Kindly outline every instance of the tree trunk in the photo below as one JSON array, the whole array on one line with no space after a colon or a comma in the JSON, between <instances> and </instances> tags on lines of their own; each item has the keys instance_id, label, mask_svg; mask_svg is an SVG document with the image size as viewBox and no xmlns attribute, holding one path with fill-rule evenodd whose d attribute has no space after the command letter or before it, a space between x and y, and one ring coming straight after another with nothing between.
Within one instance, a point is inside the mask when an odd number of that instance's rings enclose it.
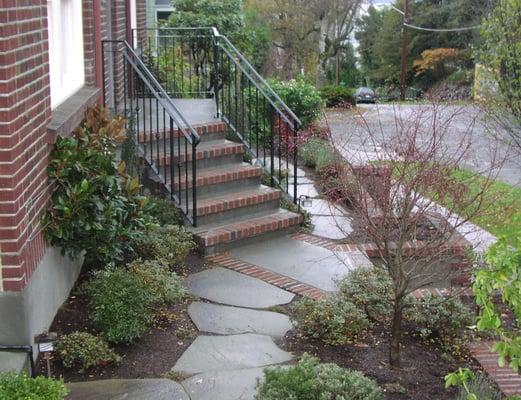
<instances>
[{"instance_id":1,"label":"tree trunk","mask_svg":"<svg viewBox=\"0 0 521 400\"><path fill-rule=\"evenodd\" d=\"M403 314L402 316L403 309L399 301L395 302L391 332L390 350L389 357L390 366L400 368L400 346L402 334L402 324Z\"/></svg>"}]
</instances>

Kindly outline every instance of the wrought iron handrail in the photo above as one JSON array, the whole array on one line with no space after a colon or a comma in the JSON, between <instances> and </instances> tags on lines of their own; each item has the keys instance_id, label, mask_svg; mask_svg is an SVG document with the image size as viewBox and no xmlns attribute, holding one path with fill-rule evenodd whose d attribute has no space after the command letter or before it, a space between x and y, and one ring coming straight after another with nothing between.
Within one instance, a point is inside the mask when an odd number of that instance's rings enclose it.
<instances>
[{"instance_id":1,"label":"wrought iron handrail","mask_svg":"<svg viewBox=\"0 0 521 400\"><path fill-rule=\"evenodd\" d=\"M126 51L124 55L128 62L132 65L143 80L143 81L158 98L162 106L166 109L169 116L172 117L176 125L180 128L187 139L191 143L200 143L200 137L194 128L188 122L184 116L175 105L164 89L128 42L123 40L103 40L102 43L115 43L123 45L125 47ZM106 95L104 89L103 94L104 98L103 99L104 105L106 105Z\"/></svg>"},{"instance_id":2,"label":"wrought iron handrail","mask_svg":"<svg viewBox=\"0 0 521 400\"><path fill-rule=\"evenodd\" d=\"M302 125L301 121L267 82L226 36L220 34L216 28L208 27L162 27L153 29L146 29L149 47L141 49L142 57L148 57L151 67L171 95L177 97L206 96L213 95L216 105L217 113L246 146L253 159L262 166L270 176L272 186L277 185L282 188L297 202L297 170L298 132ZM292 193L289 191L290 174L293 174Z\"/></svg>"},{"instance_id":3,"label":"wrought iron handrail","mask_svg":"<svg viewBox=\"0 0 521 400\"><path fill-rule=\"evenodd\" d=\"M169 191L170 196L193 226L197 226L197 163L196 151L201 139L199 135L176 106L165 90L128 42L121 40L103 40L102 45L103 73L103 105L107 107L109 83L105 63L112 58L113 65L111 102L113 111L117 114L122 112L127 119L127 130L137 132L136 149L137 155L144 160L152 172L158 178L163 190ZM112 56L106 57L109 52ZM115 63L119 68L114 68ZM112 46L108 50L107 45Z\"/></svg>"}]
</instances>

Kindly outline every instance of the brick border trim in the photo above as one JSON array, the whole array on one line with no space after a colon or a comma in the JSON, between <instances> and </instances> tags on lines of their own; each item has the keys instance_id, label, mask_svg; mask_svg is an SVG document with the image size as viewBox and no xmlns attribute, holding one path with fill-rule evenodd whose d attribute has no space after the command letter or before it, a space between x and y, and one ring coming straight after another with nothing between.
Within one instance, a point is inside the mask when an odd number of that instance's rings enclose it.
<instances>
[{"instance_id":1,"label":"brick border trim","mask_svg":"<svg viewBox=\"0 0 521 400\"><path fill-rule=\"evenodd\" d=\"M208 261L231 270L241 273L248 276L253 277L280 288L301 296L308 296L315 300L328 297L330 294L323 290L288 277L283 275L278 274L258 266L241 261L234 258L228 253L221 253L221 254L205 257Z\"/></svg>"},{"instance_id":2,"label":"brick border trim","mask_svg":"<svg viewBox=\"0 0 521 400\"><path fill-rule=\"evenodd\" d=\"M489 376L498 386L501 391L507 396L517 395L521 395L521 376L513 371L507 366L501 368L498 364L498 354L492 351L494 342L474 342L470 347L470 351L474 359L482 366L484 370Z\"/></svg>"},{"instance_id":3,"label":"brick border trim","mask_svg":"<svg viewBox=\"0 0 521 400\"><path fill-rule=\"evenodd\" d=\"M298 240L314 245L319 246L334 252L354 252L361 251L369 258L379 257L379 251L376 245L372 243L353 244L339 243L327 238L323 238L309 234L295 234L291 238ZM463 261L453 261L450 265L453 271L459 271L459 275L455 273L451 279L453 286L469 287L471 280L470 265ZM466 251L469 246L469 242L463 238L457 238L444 249L449 251L453 256L462 257L465 255ZM421 246L422 241L410 241L405 243L405 247L408 252L404 252L406 256L411 254L417 246ZM390 245L394 244L391 241Z\"/></svg>"}]
</instances>

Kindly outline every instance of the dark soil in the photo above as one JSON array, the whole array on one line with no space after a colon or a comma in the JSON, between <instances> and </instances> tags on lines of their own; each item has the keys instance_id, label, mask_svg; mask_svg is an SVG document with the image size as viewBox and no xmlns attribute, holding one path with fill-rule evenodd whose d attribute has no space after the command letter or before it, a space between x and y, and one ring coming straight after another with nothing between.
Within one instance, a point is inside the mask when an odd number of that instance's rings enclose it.
<instances>
[{"instance_id":1,"label":"dark soil","mask_svg":"<svg viewBox=\"0 0 521 400\"><path fill-rule=\"evenodd\" d=\"M361 371L367 376L376 380L385 392L385 399L392 400L430 400L453 399L457 393L455 389L449 390L444 389L444 376L460 367L472 366L477 369L476 365L469 361L456 360L443 352L439 346L427 344L412 336L404 336L401 358L402 365L400 370L391 368L388 363L388 350L389 346L388 337L384 334L380 334L374 337L366 338L366 343L357 345L339 346L329 346L318 340L307 339L295 331L291 331L285 336L280 344L282 348L299 356L305 352L317 357L323 362L331 362L350 369Z\"/></svg>"},{"instance_id":2,"label":"dark soil","mask_svg":"<svg viewBox=\"0 0 521 400\"><path fill-rule=\"evenodd\" d=\"M77 369L65 369L56 357L51 360L52 373L54 377L62 377L66 381L81 381L116 378L120 379L149 378L157 378L170 370L178 359L197 336L198 332L187 313L187 306L193 301L187 298L184 302L159 310L157 320L153 328L141 338L131 345L127 346L119 345L112 347L123 358L119 364L91 370L81 374ZM77 331L96 332L88 317L88 306L85 299L75 294L77 287L89 277L88 267L84 267L81 275L71 295L58 312L51 326L50 331L62 335ZM204 258L196 255L190 255L186 262L186 266L176 271L179 275L184 276L207 269ZM37 364L37 374L46 374L46 364L44 360L40 359Z\"/></svg>"},{"instance_id":3,"label":"dark soil","mask_svg":"<svg viewBox=\"0 0 521 400\"><path fill-rule=\"evenodd\" d=\"M409 240L430 241L439 239L441 234L434 224L426 217L423 216L416 221L416 228L407 232L410 236ZM353 213L350 217L352 218L351 224L354 230L347 237L346 242L360 244L373 242L373 239L368 235L363 227L364 221ZM404 233L406 232L401 232L397 226L396 232L389 232L389 236L390 240L398 241L400 233ZM348 206L345 207L349 210ZM411 218L412 223L413 218Z\"/></svg>"}]
</instances>

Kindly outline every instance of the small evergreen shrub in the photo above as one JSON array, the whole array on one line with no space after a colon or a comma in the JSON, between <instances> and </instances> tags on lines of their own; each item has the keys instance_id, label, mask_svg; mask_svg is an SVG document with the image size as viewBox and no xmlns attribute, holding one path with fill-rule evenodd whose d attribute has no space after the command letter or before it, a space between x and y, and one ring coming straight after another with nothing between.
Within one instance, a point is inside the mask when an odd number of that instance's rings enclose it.
<instances>
[{"instance_id":1,"label":"small evergreen shrub","mask_svg":"<svg viewBox=\"0 0 521 400\"><path fill-rule=\"evenodd\" d=\"M448 298L442 298L432 295L428 295L421 299L414 302L412 306L406 310L406 319L409 320L423 337L438 336L446 338L456 336L464 328L474 323L474 316L470 309L462 303L459 299L454 297Z\"/></svg>"},{"instance_id":2,"label":"small evergreen shrub","mask_svg":"<svg viewBox=\"0 0 521 400\"><path fill-rule=\"evenodd\" d=\"M117 162L115 152L117 144L126 139L124 132L125 120L120 117L111 118L107 109L98 107L87 110L84 123L74 133L72 137L58 137L50 158L48 169L48 176L54 187L51 198L51 204L43 222L46 237L51 245L59 246L63 253L74 259L78 257L86 250L86 261L97 266L120 262L130 250L129 243L140 231L153 222L147 213L147 199L140 194L140 186L137 180L125 173L125 164Z\"/></svg>"},{"instance_id":3,"label":"small evergreen shrub","mask_svg":"<svg viewBox=\"0 0 521 400\"><path fill-rule=\"evenodd\" d=\"M475 394L478 400L501 400L503 397L500 392L495 386L492 381L488 378L482 373L478 373L475 379L468 380L466 384L469 392ZM458 393L454 400L467 400L469 399L467 391L461 386Z\"/></svg>"},{"instance_id":4,"label":"small evergreen shrub","mask_svg":"<svg viewBox=\"0 0 521 400\"><path fill-rule=\"evenodd\" d=\"M323 107L323 101L319 93L315 87L301 79L296 79L288 81L270 80L270 84L273 89L280 97L284 102L296 115L301 121L304 128L318 119Z\"/></svg>"},{"instance_id":5,"label":"small evergreen shrub","mask_svg":"<svg viewBox=\"0 0 521 400\"><path fill-rule=\"evenodd\" d=\"M40 376L35 378L31 378L24 374L19 374L11 372L0 373L0 399L11 400L63 400L68 393L66 386L62 380L55 380Z\"/></svg>"},{"instance_id":6,"label":"small evergreen shrub","mask_svg":"<svg viewBox=\"0 0 521 400\"><path fill-rule=\"evenodd\" d=\"M355 98L355 91L354 89L341 86L332 85L328 85L320 88L320 95L325 102L327 107L335 107L343 103L349 103L352 105L356 103Z\"/></svg>"},{"instance_id":7,"label":"small evergreen shrub","mask_svg":"<svg viewBox=\"0 0 521 400\"><path fill-rule=\"evenodd\" d=\"M153 216L158 222L161 226L168 225L176 225L183 226L183 220L181 215L179 211L175 206L172 200L166 198L155 196L151 196L149 199L150 208L149 206L149 214Z\"/></svg>"},{"instance_id":8,"label":"small evergreen shrub","mask_svg":"<svg viewBox=\"0 0 521 400\"><path fill-rule=\"evenodd\" d=\"M95 273L93 278L83 285L82 290L89 298L90 306L90 316L98 329L104 333L108 341L114 343L131 343L144 334L149 328L154 320L156 309L165 303L176 301L185 293L178 276L156 261L143 262L138 260L130 264L128 268L120 267L112 267Z\"/></svg>"},{"instance_id":9,"label":"small evergreen shrub","mask_svg":"<svg viewBox=\"0 0 521 400\"><path fill-rule=\"evenodd\" d=\"M392 280L386 272L377 268L358 268L349 272L347 276L337 282L341 297L347 301L351 302L363 310L369 319L373 321L384 322L388 321L392 315L393 310L392 305L393 297Z\"/></svg>"},{"instance_id":10,"label":"small evergreen shrub","mask_svg":"<svg viewBox=\"0 0 521 400\"><path fill-rule=\"evenodd\" d=\"M93 367L102 367L112 363L116 363L120 361L120 357L114 352L102 338L93 335L85 332L76 332L62 336L57 342L55 350L65 367L68 368L79 367L81 373Z\"/></svg>"},{"instance_id":11,"label":"small evergreen shrub","mask_svg":"<svg viewBox=\"0 0 521 400\"><path fill-rule=\"evenodd\" d=\"M135 258L140 258L146 260L157 260L164 264L171 266L178 266L182 264L188 255L196 246L190 233L186 231L183 227L174 225L166 225L164 226L153 226L134 238L132 243L132 247Z\"/></svg>"},{"instance_id":12,"label":"small evergreen shrub","mask_svg":"<svg viewBox=\"0 0 521 400\"><path fill-rule=\"evenodd\" d=\"M264 369L264 381L258 383L255 400L379 400L383 399L382 391L373 380L366 377L360 372L342 368L336 364L328 363L321 364L317 358L304 354L298 363L288 368L277 367Z\"/></svg>"},{"instance_id":13,"label":"small evergreen shrub","mask_svg":"<svg viewBox=\"0 0 521 400\"><path fill-rule=\"evenodd\" d=\"M337 296L332 296L325 299L314 300L308 297L305 297L294 305L292 311L292 320L297 324L297 328L306 336L312 338L319 339L330 345L342 345L355 341L359 335L365 331L370 325L368 319L356 305Z\"/></svg>"},{"instance_id":14,"label":"small evergreen shrub","mask_svg":"<svg viewBox=\"0 0 521 400\"><path fill-rule=\"evenodd\" d=\"M322 170L330 165L334 164L335 154L333 150L329 144L322 140L317 138L310 138L307 142L300 146L299 151L299 155L305 166L316 169L318 171Z\"/></svg>"}]
</instances>

